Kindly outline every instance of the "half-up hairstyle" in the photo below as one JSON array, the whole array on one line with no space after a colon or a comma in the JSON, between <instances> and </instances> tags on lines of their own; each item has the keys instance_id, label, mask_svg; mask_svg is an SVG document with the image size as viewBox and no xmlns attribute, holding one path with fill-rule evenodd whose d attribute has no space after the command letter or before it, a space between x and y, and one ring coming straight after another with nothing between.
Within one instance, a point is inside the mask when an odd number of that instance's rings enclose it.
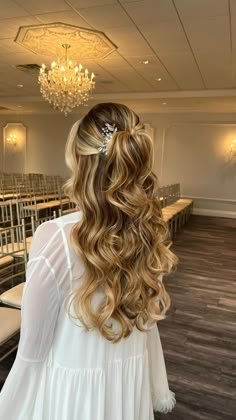
<instances>
[{"instance_id":1,"label":"half-up hairstyle","mask_svg":"<svg viewBox=\"0 0 236 420\"><path fill-rule=\"evenodd\" d=\"M178 260L166 244L168 237L168 228L163 219L158 196L158 180L152 169L154 156L152 140L136 114L123 104L105 103L94 106L83 119L72 127L66 146L66 162L72 172L71 178L67 181L65 188L66 193L78 206L82 212L82 220L72 227L71 238L74 250L81 257L85 268L79 289L74 291L70 302L78 319L88 331L96 329L107 339L114 342L130 335L135 326L141 331L146 331L146 327L163 318L170 305L170 298L161 280L162 274L169 273L175 268ZM102 130L107 122L118 128L107 145L107 155L97 152L104 140ZM104 291L104 298L95 309L92 305L92 299L98 290ZM110 326L113 319L120 327L116 331Z\"/></svg>"}]
</instances>

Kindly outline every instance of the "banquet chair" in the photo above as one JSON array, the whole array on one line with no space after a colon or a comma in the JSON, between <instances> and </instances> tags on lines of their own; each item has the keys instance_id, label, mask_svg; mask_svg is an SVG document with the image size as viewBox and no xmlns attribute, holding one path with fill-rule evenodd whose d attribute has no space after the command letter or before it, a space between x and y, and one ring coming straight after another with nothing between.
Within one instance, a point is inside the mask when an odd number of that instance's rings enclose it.
<instances>
[{"instance_id":1,"label":"banquet chair","mask_svg":"<svg viewBox=\"0 0 236 420\"><path fill-rule=\"evenodd\" d=\"M10 233L4 232L4 237L2 240L3 244L1 244L0 249L1 256L0 261L3 258L11 257L12 259L10 264L5 264L0 265L0 280L1 292L4 284L6 290L3 291L0 296L0 304L2 305L9 306L15 308L21 308L21 304L23 289L25 283L25 279L27 262L27 247L25 235L25 226L23 221L22 225L9 228ZM23 242L15 242L16 237L20 238L23 237Z\"/></svg>"},{"instance_id":2,"label":"banquet chair","mask_svg":"<svg viewBox=\"0 0 236 420\"><path fill-rule=\"evenodd\" d=\"M162 208L166 206L166 192L165 187L161 187L160 189L159 187L158 196L159 200Z\"/></svg>"},{"instance_id":3,"label":"banquet chair","mask_svg":"<svg viewBox=\"0 0 236 420\"><path fill-rule=\"evenodd\" d=\"M26 241L25 230L25 222L23 218L21 224L14 226L7 227L3 228L0 232L0 257L10 255L14 257L20 257L25 258L28 249Z\"/></svg>"},{"instance_id":4,"label":"banquet chair","mask_svg":"<svg viewBox=\"0 0 236 420\"><path fill-rule=\"evenodd\" d=\"M14 225L14 221L12 204L10 200L6 201L0 202L0 230L1 230L5 227Z\"/></svg>"},{"instance_id":5,"label":"banquet chair","mask_svg":"<svg viewBox=\"0 0 236 420\"><path fill-rule=\"evenodd\" d=\"M54 210L52 214L52 215L47 216L38 218L34 216L31 216L31 220L32 234L33 235L38 227L40 225L45 222L55 219L57 216L57 212ZM26 238L26 242L28 240L29 242L29 238L27 238ZM60 214L60 208L59 210L59 216Z\"/></svg>"},{"instance_id":6,"label":"banquet chair","mask_svg":"<svg viewBox=\"0 0 236 420\"><path fill-rule=\"evenodd\" d=\"M9 308L5 307L0 307L0 363L10 354L17 349L18 345L15 340L13 346L8 347L12 339L19 333L21 320L21 311L18 309Z\"/></svg>"}]
</instances>

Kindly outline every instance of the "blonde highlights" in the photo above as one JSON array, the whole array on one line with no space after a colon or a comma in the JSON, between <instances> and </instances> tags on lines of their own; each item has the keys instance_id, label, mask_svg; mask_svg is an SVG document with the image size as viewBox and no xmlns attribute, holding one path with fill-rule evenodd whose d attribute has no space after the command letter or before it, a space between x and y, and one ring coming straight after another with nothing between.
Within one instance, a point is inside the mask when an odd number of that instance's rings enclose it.
<instances>
[{"instance_id":1,"label":"blonde highlights","mask_svg":"<svg viewBox=\"0 0 236 420\"><path fill-rule=\"evenodd\" d=\"M160 278L163 273L170 273L176 265L178 260L165 243L168 237L168 228L163 219L158 198L158 184L156 175L152 172L153 160L153 143L145 128L135 113L125 106L120 104L107 103L97 105L79 122L74 125L69 136L66 149L66 160L72 174L65 187L66 194L82 209L82 222L73 225L71 239L75 251L82 259L85 269L80 287L74 291L71 299L76 316L87 330L97 329L106 339L115 342L130 335L135 326L141 331L145 331L147 325L164 318L170 304L170 299ZM115 124L117 130L109 143L106 157L97 152L103 141L102 132L105 123ZM92 300L98 290L103 290L104 297L94 309ZM115 331L109 323L114 319L120 328Z\"/></svg>"}]
</instances>

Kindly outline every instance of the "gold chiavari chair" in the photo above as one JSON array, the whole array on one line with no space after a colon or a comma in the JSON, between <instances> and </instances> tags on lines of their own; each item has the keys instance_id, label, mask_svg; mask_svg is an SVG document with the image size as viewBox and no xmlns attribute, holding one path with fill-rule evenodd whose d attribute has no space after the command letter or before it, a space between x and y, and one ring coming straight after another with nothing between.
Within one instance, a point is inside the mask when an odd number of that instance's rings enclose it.
<instances>
[{"instance_id":1,"label":"gold chiavari chair","mask_svg":"<svg viewBox=\"0 0 236 420\"><path fill-rule=\"evenodd\" d=\"M18 348L18 343L15 343L9 347L6 347L17 334L19 333L21 320L21 312L19 309L15 309L7 307L0 307L0 363L14 351Z\"/></svg>"},{"instance_id":2,"label":"gold chiavari chair","mask_svg":"<svg viewBox=\"0 0 236 420\"><path fill-rule=\"evenodd\" d=\"M18 347L14 340L13 347L12 344L11 339L19 333L21 318L21 312L20 312L23 289L25 282L25 277L27 261L27 254L25 236L25 226L23 221L21 225L13 226L6 228L0 232L0 288L1 292L0 299L0 362L4 359ZM11 258L10 263L3 263L7 258ZM20 241L22 237L24 241ZM10 342L12 346L8 346Z\"/></svg>"},{"instance_id":3,"label":"gold chiavari chair","mask_svg":"<svg viewBox=\"0 0 236 420\"><path fill-rule=\"evenodd\" d=\"M14 221L15 217L14 218L13 208L11 200L7 200L9 201L0 202L0 230L1 230L5 227L12 226L14 225Z\"/></svg>"},{"instance_id":4,"label":"gold chiavari chair","mask_svg":"<svg viewBox=\"0 0 236 420\"><path fill-rule=\"evenodd\" d=\"M57 218L57 212L55 211L53 211L52 215L44 217L38 218L31 216L31 223L32 235L34 234L39 225L41 225L43 223ZM29 238L26 238L26 242L27 240ZM60 210L58 211L60 212ZM58 214L60 215L60 213Z\"/></svg>"}]
</instances>

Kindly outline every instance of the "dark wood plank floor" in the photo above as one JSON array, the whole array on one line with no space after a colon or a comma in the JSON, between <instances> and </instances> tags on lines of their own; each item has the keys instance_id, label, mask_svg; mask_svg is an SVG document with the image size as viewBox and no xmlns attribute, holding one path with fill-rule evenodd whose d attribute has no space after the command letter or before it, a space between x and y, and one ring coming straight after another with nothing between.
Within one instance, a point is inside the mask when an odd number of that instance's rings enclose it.
<instances>
[{"instance_id":1,"label":"dark wood plank floor","mask_svg":"<svg viewBox=\"0 0 236 420\"><path fill-rule=\"evenodd\" d=\"M176 393L177 405L172 413L165 415L157 414L155 420L236 420L236 414L236 247L236 220L205 217L192 216L189 222L175 238L173 248L180 258L180 263L177 272L172 274L166 281L167 288L172 298L172 306L167 319L159 324L171 389ZM11 357L1 365L0 374L0 386L1 386L14 358Z\"/></svg>"},{"instance_id":2,"label":"dark wood plank floor","mask_svg":"<svg viewBox=\"0 0 236 420\"><path fill-rule=\"evenodd\" d=\"M192 216L189 222L175 238L173 249L178 255L180 259L178 271L170 276L166 281L167 288L172 298L172 307L167 319L159 324L171 389L176 393L176 397L178 402L173 412L167 415L156 414L156 420L236 420L236 220L195 216Z\"/></svg>"}]
</instances>

